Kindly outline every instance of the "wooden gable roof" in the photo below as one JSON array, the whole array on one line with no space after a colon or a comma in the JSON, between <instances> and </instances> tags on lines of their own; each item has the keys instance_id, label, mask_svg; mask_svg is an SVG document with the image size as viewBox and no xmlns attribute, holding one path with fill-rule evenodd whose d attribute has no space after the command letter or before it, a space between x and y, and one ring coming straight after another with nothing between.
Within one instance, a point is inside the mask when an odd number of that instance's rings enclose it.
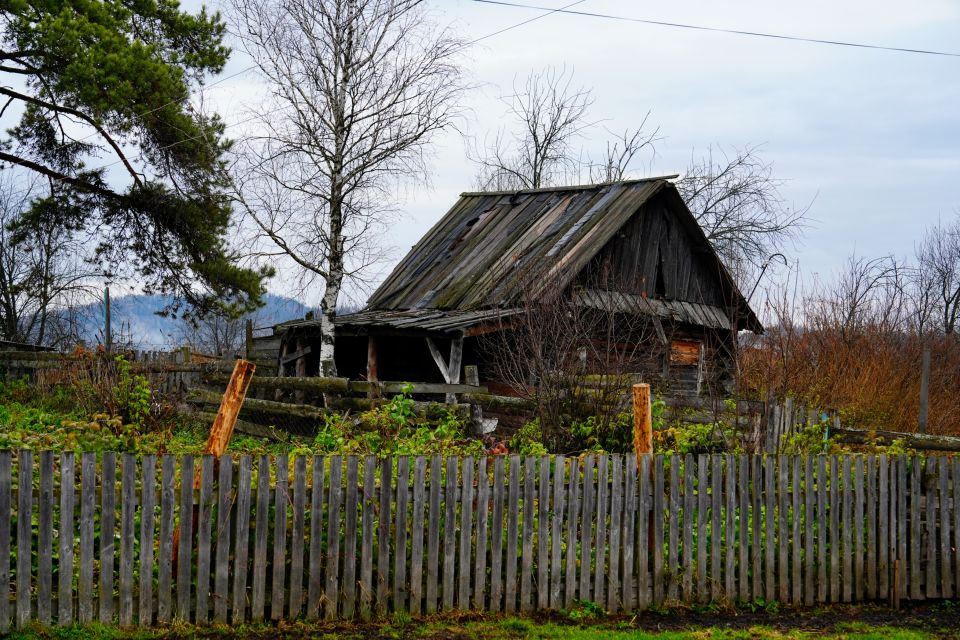
<instances>
[{"instance_id":1,"label":"wooden gable roof","mask_svg":"<svg viewBox=\"0 0 960 640\"><path fill-rule=\"evenodd\" d=\"M740 328L763 329L670 181L664 177L594 185L504 192L464 193L443 218L412 248L371 297L361 316L369 322L379 313L419 316L427 311L444 311L457 315L483 309L515 307L525 296L524 287L530 286L529 273L543 274L535 280L541 286L565 286L588 265L645 203L656 197L663 199L693 238L699 257L714 266L725 298L738 312ZM337 324L350 324L350 316L344 316Z\"/></svg>"}]
</instances>

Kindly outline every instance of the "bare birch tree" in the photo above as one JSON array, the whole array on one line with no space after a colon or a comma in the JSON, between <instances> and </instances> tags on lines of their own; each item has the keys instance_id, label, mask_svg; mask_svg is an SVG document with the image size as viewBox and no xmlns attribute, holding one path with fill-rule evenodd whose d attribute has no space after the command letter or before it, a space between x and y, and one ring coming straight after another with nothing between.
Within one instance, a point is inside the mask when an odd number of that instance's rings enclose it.
<instances>
[{"instance_id":1,"label":"bare birch tree","mask_svg":"<svg viewBox=\"0 0 960 640\"><path fill-rule=\"evenodd\" d=\"M320 374L334 375L334 320L344 279L360 278L381 255L375 243L392 207L391 188L401 179L425 175L424 153L434 134L455 124L459 98L464 88L458 57L464 46L448 30L437 28L426 14L422 0L233 0L238 35L268 86L269 97L258 111L257 133L245 144L245 155L237 170L238 199L263 239L273 247L273 253L291 261L307 283L322 279Z\"/></svg>"},{"instance_id":2,"label":"bare birch tree","mask_svg":"<svg viewBox=\"0 0 960 640\"><path fill-rule=\"evenodd\" d=\"M941 222L927 229L922 240L915 251L916 263L914 288L917 292L914 297L918 300L918 316L927 316L926 326L932 323L934 328L946 334L955 334L960 316L960 214L951 222L945 223Z\"/></svg>"},{"instance_id":3,"label":"bare birch tree","mask_svg":"<svg viewBox=\"0 0 960 640\"><path fill-rule=\"evenodd\" d=\"M649 114L645 116L638 127L626 131L607 144L606 154L600 163L592 163L584 150L574 143L598 124L588 119L588 112L594 101L590 89L574 85L572 70L547 67L530 73L521 86L515 81L512 94L500 98L506 107L506 116L517 124L516 131L499 130L494 140L477 153L474 160L479 166L477 182L481 189L533 189L557 185L588 172L591 181L604 182L623 179L635 158L643 151L652 151L659 130L649 131L645 129Z\"/></svg>"}]
</instances>

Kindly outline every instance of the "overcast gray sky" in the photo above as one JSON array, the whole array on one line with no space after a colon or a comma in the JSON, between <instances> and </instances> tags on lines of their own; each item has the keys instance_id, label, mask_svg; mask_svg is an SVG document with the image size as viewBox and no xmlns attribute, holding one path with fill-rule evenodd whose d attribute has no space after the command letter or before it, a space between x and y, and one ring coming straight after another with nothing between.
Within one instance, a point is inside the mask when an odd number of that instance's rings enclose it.
<instances>
[{"instance_id":1,"label":"overcast gray sky","mask_svg":"<svg viewBox=\"0 0 960 640\"><path fill-rule=\"evenodd\" d=\"M960 202L960 58L851 48L690 30L556 13L475 44L466 61L477 89L468 96L467 133L482 138L502 125L505 108L496 100L531 70L551 65L573 68L577 82L593 90L593 114L613 130L635 126L649 110L651 122L663 135L652 163L636 166L635 177L683 172L691 156L713 145L728 148L762 144L762 155L774 163L776 175L787 181L782 194L799 207L811 202L812 223L796 252L805 279L830 277L854 249L861 255L909 254L925 226L955 214ZM573 9L637 18L788 35L960 53L960 2L943 0L924 0L908 3L879 0L810 1L802 2L675 0L669 3L587 0ZM414 185L397 199L404 217L391 231L388 243L395 246L393 264L452 205L460 191L472 189L475 171L461 136L453 132L437 139L429 184ZM434 0L431 5L439 23L452 23L463 39L472 40L545 12L461 0ZM249 73L211 88L208 99L231 121L241 120L245 106L257 99L259 89ZM561 8L572 0L516 0L522 3ZM250 62L236 54L224 75L240 71ZM583 146L598 149L604 132L600 128Z\"/></svg>"}]
</instances>

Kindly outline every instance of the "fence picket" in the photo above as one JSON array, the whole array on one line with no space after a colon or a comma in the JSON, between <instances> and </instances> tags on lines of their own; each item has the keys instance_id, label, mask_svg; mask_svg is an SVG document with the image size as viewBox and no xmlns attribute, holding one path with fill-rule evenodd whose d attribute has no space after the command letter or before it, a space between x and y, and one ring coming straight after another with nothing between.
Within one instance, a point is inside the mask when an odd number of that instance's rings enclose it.
<instances>
[{"instance_id":1,"label":"fence picket","mask_svg":"<svg viewBox=\"0 0 960 640\"><path fill-rule=\"evenodd\" d=\"M11 615L10 608L10 585L11 507L11 480L12 476L11 451L0 451L0 632L5 634L9 631Z\"/></svg>"},{"instance_id":2,"label":"fence picket","mask_svg":"<svg viewBox=\"0 0 960 640\"><path fill-rule=\"evenodd\" d=\"M920 507L921 485L921 469L918 459L913 459L910 477L909 499L910 517L910 557L909 561L910 581L910 598L918 601L923 598L921 575L922 560L921 555L921 512ZM908 568L904 566L901 570Z\"/></svg>"},{"instance_id":3,"label":"fence picket","mask_svg":"<svg viewBox=\"0 0 960 640\"><path fill-rule=\"evenodd\" d=\"M21 448L18 455L17 478L17 493L18 499L17 518L16 601L16 627L22 628L28 625L32 616L31 590L32 556L33 470L33 452ZM109 574L112 580L112 570ZM110 544L112 549L112 538Z\"/></svg>"},{"instance_id":4,"label":"fence picket","mask_svg":"<svg viewBox=\"0 0 960 640\"><path fill-rule=\"evenodd\" d=\"M409 594L410 602L409 610L412 615L419 615L421 610L423 577L423 545L425 498L425 458L419 455L414 461L414 472L411 538L411 561Z\"/></svg>"},{"instance_id":5,"label":"fence picket","mask_svg":"<svg viewBox=\"0 0 960 640\"><path fill-rule=\"evenodd\" d=\"M577 563L576 543L578 532L578 515L580 510L579 491L581 476L578 458L571 458L568 467L567 503L566 538L567 542L564 552L564 584L563 607L568 608L572 606L576 597L577 579L576 571ZM497 506L495 502L495 515Z\"/></svg>"},{"instance_id":6,"label":"fence picket","mask_svg":"<svg viewBox=\"0 0 960 640\"><path fill-rule=\"evenodd\" d=\"M505 493L504 483L505 463L504 456L497 456L494 460L493 493L493 509L490 527L490 600L489 609L495 613L503 610L502 590L503 544L504 524L503 517ZM428 594L430 590L430 580L433 579L434 602L436 592L435 577L437 573L436 558L429 570L432 578L428 577ZM431 487L431 522L433 522L433 492ZM431 524L431 536L435 528ZM439 485L439 473L436 480ZM428 595L428 605L431 599Z\"/></svg>"},{"instance_id":7,"label":"fence picket","mask_svg":"<svg viewBox=\"0 0 960 640\"><path fill-rule=\"evenodd\" d=\"M438 455L434 455L431 460L430 467L429 502L427 546L426 582L424 611L428 614L436 613L438 602L438 577L440 573L440 562L439 543L441 514L442 458ZM503 469L502 458L498 458L500 474L499 490L495 482L495 500L499 497L501 508L501 521L494 531L494 540L498 540L502 534L502 513ZM493 563L491 572L492 588L492 598L498 598L499 593L494 593L494 587L499 584L499 552L491 558Z\"/></svg>"},{"instance_id":8,"label":"fence picket","mask_svg":"<svg viewBox=\"0 0 960 640\"><path fill-rule=\"evenodd\" d=\"M863 600L865 560L864 537L864 464L863 455L858 455L855 460L854 469L854 525L853 529L854 543L852 550L854 558L854 568L853 575L854 579L853 592L855 600L859 602Z\"/></svg>"},{"instance_id":9,"label":"fence picket","mask_svg":"<svg viewBox=\"0 0 960 640\"><path fill-rule=\"evenodd\" d=\"M830 548L830 601L836 603L841 601L840 584L840 555L839 540L840 520L839 461L836 456L831 456L829 476L830 487L829 518Z\"/></svg>"},{"instance_id":10,"label":"fence picket","mask_svg":"<svg viewBox=\"0 0 960 640\"><path fill-rule=\"evenodd\" d=\"M129 626L133 625L134 548L135 534L134 530L136 509L136 457L132 454L123 454L122 463L121 494L121 527L119 569L119 620L121 626ZM152 534L149 542L152 546Z\"/></svg>"},{"instance_id":11,"label":"fence picket","mask_svg":"<svg viewBox=\"0 0 960 640\"><path fill-rule=\"evenodd\" d=\"M696 524L695 513L696 497L694 489L696 471L694 465L694 455L687 453L684 458L683 505L683 560L684 568L682 582L682 594L685 600L690 601L694 600L693 583L693 573L696 561L692 553L693 547L693 534Z\"/></svg>"},{"instance_id":12,"label":"fence picket","mask_svg":"<svg viewBox=\"0 0 960 640\"><path fill-rule=\"evenodd\" d=\"M73 609L74 600L73 593L74 559L75 503L75 456L73 452L65 452L61 454L60 471L61 475L60 488L60 507L58 525L59 558L58 605L57 625L69 625L73 623L74 614ZM0 507L0 522L5 517ZM0 593L0 598L5 597L6 593ZM150 624L151 620L146 618L146 624ZM9 563L9 554L4 560ZM152 567L152 560L147 566ZM0 475L4 471L0 467Z\"/></svg>"},{"instance_id":13,"label":"fence picket","mask_svg":"<svg viewBox=\"0 0 960 640\"><path fill-rule=\"evenodd\" d=\"M377 529L377 542L378 546L377 565L376 609L379 616L385 616L388 609L390 569L390 520L392 496L392 459L388 457L381 461L381 466L378 509L379 507L379 515Z\"/></svg>"},{"instance_id":14,"label":"fence picket","mask_svg":"<svg viewBox=\"0 0 960 640\"><path fill-rule=\"evenodd\" d=\"M814 504L815 498L813 464L812 456L806 456L804 460L803 478L804 500L804 572L804 604L811 607L815 601L814 580L816 543L813 535L814 525ZM740 567L746 567L745 563Z\"/></svg>"},{"instance_id":15,"label":"fence picket","mask_svg":"<svg viewBox=\"0 0 960 640\"><path fill-rule=\"evenodd\" d=\"M725 492L726 496L725 513L724 541L726 550L725 555L726 560L724 570L725 597L731 601L735 599L736 533L735 519L737 506L736 488L737 484L735 461L733 455L729 454L726 457L726 479Z\"/></svg>"},{"instance_id":16,"label":"fence picket","mask_svg":"<svg viewBox=\"0 0 960 640\"><path fill-rule=\"evenodd\" d=\"M38 559L37 576L37 620L41 626L49 626L52 620L52 566L53 546L52 542L53 526L53 451L42 451L40 455L39 473L40 477L39 488L38 515L38 536L37 555Z\"/></svg>"},{"instance_id":17,"label":"fence picket","mask_svg":"<svg viewBox=\"0 0 960 640\"><path fill-rule=\"evenodd\" d=\"M866 564L865 569L867 581L866 586L866 598L873 600L877 598L877 558L878 546L887 542L878 543L877 508L878 504L876 480L876 457L872 454L867 457L866 464L866 524L865 528L866 540Z\"/></svg>"},{"instance_id":18,"label":"fence picket","mask_svg":"<svg viewBox=\"0 0 960 640\"><path fill-rule=\"evenodd\" d=\"M748 516L750 507L750 489L751 485L750 464L752 458L742 455L739 460L739 469L738 473L739 479L738 491L739 499L739 551L737 572L738 596L741 601L749 601L750 595L749 570L749 537L750 533L749 524L751 520ZM812 521L812 514L808 519L808 523ZM807 475L812 481L812 473ZM689 530L689 525L684 529Z\"/></svg>"},{"instance_id":19,"label":"fence picket","mask_svg":"<svg viewBox=\"0 0 960 640\"><path fill-rule=\"evenodd\" d=\"M407 554L406 550L408 505L409 473L409 456L398 456L397 467L397 475L395 525L396 538L394 550L395 556L393 598L393 607L395 611L406 611L406 594Z\"/></svg>"},{"instance_id":20,"label":"fence picket","mask_svg":"<svg viewBox=\"0 0 960 640\"><path fill-rule=\"evenodd\" d=\"M270 468L268 456L261 456L258 462L257 472L258 478L253 562L251 604L251 619L256 622L262 621L264 617L266 593L266 576L268 545L269 521Z\"/></svg>"},{"instance_id":21,"label":"fence picket","mask_svg":"<svg viewBox=\"0 0 960 640\"><path fill-rule=\"evenodd\" d=\"M511 613L516 611L517 601L517 551L519 494L520 460L518 456L510 456L509 461L508 500L507 514L505 571L504 584L504 612ZM446 587L443 595L446 602ZM446 571L444 577L446 583Z\"/></svg>"},{"instance_id":22,"label":"fence picket","mask_svg":"<svg viewBox=\"0 0 960 640\"><path fill-rule=\"evenodd\" d=\"M175 485L176 481L176 459L171 455L164 455L162 459L160 499L161 503L159 530L158 560L157 575L157 622L162 623L169 623L173 617L173 606L171 596L171 587L173 567L173 548L174 522L176 503Z\"/></svg>"},{"instance_id":23,"label":"fence picket","mask_svg":"<svg viewBox=\"0 0 960 640\"><path fill-rule=\"evenodd\" d=\"M217 507L214 566L214 582L213 599L214 621L221 624L227 624L230 601L229 596L229 565L231 534L232 512L234 497L232 478L233 462L230 455L222 455L219 461L219 474L217 484ZM294 553L292 561L296 562L298 555Z\"/></svg>"},{"instance_id":24,"label":"fence picket","mask_svg":"<svg viewBox=\"0 0 960 640\"><path fill-rule=\"evenodd\" d=\"M193 492L194 474L194 456L187 455L182 458L181 467L179 523L179 545L176 553L177 593L175 619L182 622L190 622L191 598L191 569L193 564L192 553L194 496Z\"/></svg>"},{"instance_id":25,"label":"fence picket","mask_svg":"<svg viewBox=\"0 0 960 640\"><path fill-rule=\"evenodd\" d=\"M324 617L329 620L334 619L337 615L340 597L339 584L340 545L340 512L342 492L341 482L342 478L342 457L334 455L329 458L329 476L328 511L326 545L327 549L326 558L326 579L324 607Z\"/></svg>"},{"instance_id":26,"label":"fence picket","mask_svg":"<svg viewBox=\"0 0 960 640\"><path fill-rule=\"evenodd\" d=\"M946 599L953 598L952 559L953 552L950 541L950 529L951 521L949 489L949 459L944 456L938 457L939 467L938 471L939 479L939 485L938 490L939 496L940 555L941 565L940 569L941 579L941 587L940 596Z\"/></svg>"},{"instance_id":27,"label":"fence picket","mask_svg":"<svg viewBox=\"0 0 960 640\"><path fill-rule=\"evenodd\" d=\"M537 605L537 609L547 609L549 605L549 563L548 548L549 538L548 525L550 492L550 461L549 456L542 456L539 461L539 478L537 486Z\"/></svg>"},{"instance_id":28,"label":"fence picket","mask_svg":"<svg viewBox=\"0 0 960 640\"><path fill-rule=\"evenodd\" d=\"M680 525L678 521L681 514L681 508L679 491L680 477L680 456L672 455L669 459L670 476L669 483L669 503L664 517L669 518L667 541L666 573L668 581L667 590L667 598L672 601L678 599L678 578L681 573L679 562L679 539Z\"/></svg>"},{"instance_id":29,"label":"fence picket","mask_svg":"<svg viewBox=\"0 0 960 640\"><path fill-rule=\"evenodd\" d=\"M635 553L637 509L637 467L634 457L627 456L624 461L625 476L624 501L624 515L622 567L623 595L623 608L627 611L633 611L636 606ZM690 550L689 544L685 549Z\"/></svg>"},{"instance_id":30,"label":"fence picket","mask_svg":"<svg viewBox=\"0 0 960 640\"><path fill-rule=\"evenodd\" d=\"M304 558L306 554L305 543L306 487L306 458L299 454L294 461L293 504L293 515L291 535L289 600L288 605L290 618L299 618L303 609ZM229 507L229 503L224 504L221 487L221 508ZM225 532L229 541L229 521L227 519ZM346 582L345 588L352 589L351 582ZM348 531L346 538L350 540ZM226 598L224 593L224 603Z\"/></svg>"},{"instance_id":31,"label":"fence picket","mask_svg":"<svg viewBox=\"0 0 960 640\"><path fill-rule=\"evenodd\" d=\"M561 596L561 558L563 523L565 508L564 476L566 467L566 460L564 456L560 455L554 459L553 482L553 506L550 525L551 545L550 588L549 607L557 611L563 607ZM478 543L478 549L482 547Z\"/></svg>"},{"instance_id":32,"label":"fence picket","mask_svg":"<svg viewBox=\"0 0 960 640\"><path fill-rule=\"evenodd\" d=\"M214 460L212 455L206 454L201 458L198 517L197 524L197 554L196 577L195 616L197 624L204 624L209 620L210 601L210 584L212 560L211 554L212 548L212 515L215 498L213 494L214 474Z\"/></svg>"},{"instance_id":33,"label":"fence picket","mask_svg":"<svg viewBox=\"0 0 960 640\"><path fill-rule=\"evenodd\" d=\"M364 466L361 525L362 531L360 580L358 584L360 616L364 620L369 620L372 613L373 591L373 563L374 549L373 540L376 458L370 454L364 457ZM315 507L313 513L319 518L319 512Z\"/></svg>"},{"instance_id":34,"label":"fence picket","mask_svg":"<svg viewBox=\"0 0 960 640\"><path fill-rule=\"evenodd\" d=\"M776 555L775 546L776 538L775 515L776 491L774 482L776 466L775 462L776 458L771 454L763 455L764 479L763 487L765 500L764 522L765 536L765 553L764 572L765 600L774 601L777 597L777 592L775 580L775 559Z\"/></svg>"},{"instance_id":35,"label":"fence picket","mask_svg":"<svg viewBox=\"0 0 960 640\"><path fill-rule=\"evenodd\" d=\"M697 592L699 600L703 602L709 600L707 569L707 546L708 508L709 493L708 489L709 457L705 455L699 455L697 459L698 486L697 491L698 504L697 511Z\"/></svg>"},{"instance_id":36,"label":"fence picket","mask_svg":"<svg viewBox=\"0 0 960 640\"><path fill-rule=\"evenodd\" d=\"M235 534L234 557L234 577L232 591L232 620L234 625L244 623L246 619L247 583L249 551L249 545L252 469L252 458L248 455L244 455L239 458L236 500Z\"/></svg>"},{"instance_id":37,"label":"fence picket","mask_svg":"<svg viewBox=\"0 0 960 640\"><path fill-rule=\"evenodd\" d=\"M455 459L451 457L446 462L445 512L443 520L444 540L443 546L444 550L443 575L442 584L443 589L442 604L444 610L453 609L455 586L454 580L455 574L456 544L456 513L458 492L457 487L457 464ZM515 507L510 510L515 513Z\"/></svg>"},{"instance_id":38,"label":"fence picket","mask_svg":"<svg viewBox=\"0 0 960 640\"><path fill-rule=\"evenodd\" d=\"M609 458L606 454L598 456L597 471L598 475L597 486L596 532L593 546L595 565L594 569L593 600L599 603L605 603L606 583L605 555L608 549L607 542L607 525Z\"/></svg>"},{"instance_id":39,"label":"fence picket","mask_svg":"<svg viewBox=\"0 0 960 640\"><path fill-rule=\"evenodd\" d=\"M102 459L102 468L100 537L99 598L99 621L104 624L110 624L113 618L114 604L113 598L114 584L115 542L116 538L115 523L116 481L116 454L112 452L104 452Z\"/></svg>"},{"instance_id":40,"label":"fence picket","mask_svg":"<svg viewBox=\"0 0 960 640\"><path fill-rule=\"evenodd\" d=\"M711 561L710 574L711 598L718 601L722 595L721 553L722 532L721 534L723 487L722 477L723 471L723 456L714 453L710 458L711 470L711 480L710 484L711 496L710 515L711 523L710 527L711 545L710 557Z\"/></svg>"},{"instance_id":41,"label":"fence picket","mask_svg":"<svg viewBox=\"0 0 960 640\"><path fill-rule=\"evenodd\" d=\"M478 460L477 483L477 494L476 519L477 523L476 534L473 598L473 607L477 610L485 610L487 546L489 510L489 480L487 468L487 457L482 457Z\"/></svg>"},{"instance_id":42,"label":"fence picket","mask_svg":"<svg viewBox=\"0 0 960 640\"><path fill-rule=\"evenodd\" d=\"M621 543L623 500L622 455L612 455L611 463L610 521L608 555L609 559L607 588L608 588L606 608L610 611L616 612L620 610L623 600L621 589L619 566L621 550Z\"/></svg>"},{"instance_id":43,"label":"fence picket","mask_svg":"<svg viewBox=\"0 0 960 640\"><path fill-rule=\"evenodd\" d=\"M652 544L649 537L650 529L651 505L652 501L650 476L652 456L648 454L640 455L638 511L636 538L637 572L637 599L638 607L642 610L646 609L651 601L651 585L649 557L649 551Z\"/></svg>"},{"instance_id":44,"label":"fence picket","mask_svg":"<svg viewBox=\"0 0 960 640\"><path fill-rule=\"evenodd\" d=\"M473 485L474 462L472 457L469 456L461 459L461 485L460 532L458 567L457 607L462 610L468 610L470 606L470 575L472 543Z\"/></svg>"}]
</instances>

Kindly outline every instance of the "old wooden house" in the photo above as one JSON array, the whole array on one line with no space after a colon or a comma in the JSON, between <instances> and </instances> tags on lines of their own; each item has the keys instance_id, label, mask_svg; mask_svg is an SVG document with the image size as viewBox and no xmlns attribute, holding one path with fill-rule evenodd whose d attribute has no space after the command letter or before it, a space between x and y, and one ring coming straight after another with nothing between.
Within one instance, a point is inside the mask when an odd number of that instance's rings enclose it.
<instances>
[{"instance_id":1,"label":"old wooden house","mask_svg":"<svg viewBox=\"0 0 960 640\"><path fill-rule=\"evenodd\" d=\"M480 383L506 392L485 347L494 336L517 331L518 324L537 317L530 307L559 295L570 304L606 314L617 314L639 321L629 326L644 326L643 335L592 336L621 344L640 341L646 357L640 375L656 383L696 393L708 384L721 384L730 378L731 354L738 330L761 332L763 328L668 177L592 185L514 191L465 193L408 253L371 297L364 310L338 317L336 359L338 374L353 379L460 383L465 365L476 365ZM316 375L319 322L308 320L282 324L281 375Z\"/></svg>"}]
</instances>

